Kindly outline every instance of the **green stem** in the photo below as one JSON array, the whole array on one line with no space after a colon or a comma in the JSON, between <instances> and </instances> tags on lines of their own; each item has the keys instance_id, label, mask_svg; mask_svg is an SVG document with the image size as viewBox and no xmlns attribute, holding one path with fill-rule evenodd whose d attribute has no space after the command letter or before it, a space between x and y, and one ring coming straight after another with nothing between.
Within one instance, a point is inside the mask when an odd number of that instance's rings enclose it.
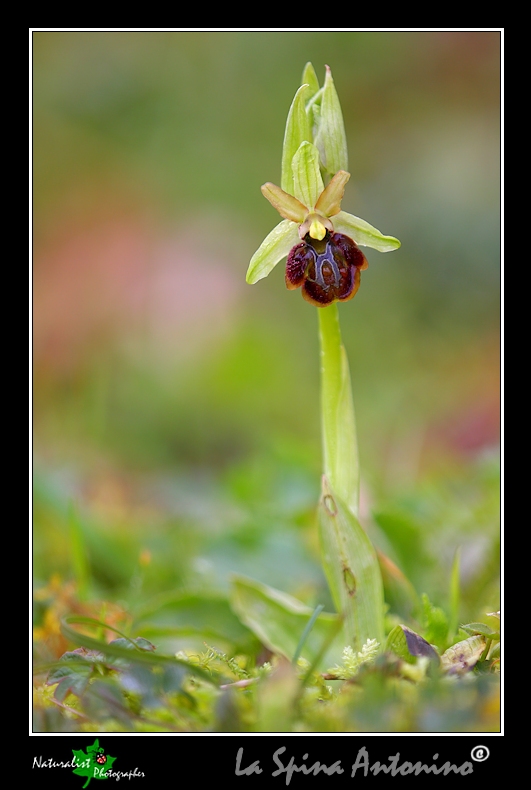
<instances>
[{"instance_id":1,"label":"green stem","mask_svg":"<svg viewBox=\"0 0 531 790\"><path fill-rule=\"evenodd\" d=\"M320 343L321 381L321 411L324 466L324 473L334 491L349 507L357 518L359 507L359 468L356 429L348 363L345 350L342 344L337 305L335 303L325 308L318 308Z\"/></svg>"},{"instance_id":2,"label":"green stem","mask_svg":"<svg viewBox=\"0 0 531 790\"><path fill-rule=\"evenodd\" d=\"M359 498L359 470L355 418L347 357L341 342L337 305L333 304L325 308L318 308L321 352L321 405L324 463L322 494L319 510L319 532L323 566L338 613L342 616L344 627L344 645L350 645L357 653L369 639L375 639L383 646L384 626L383 618L384 604L382 579L375 550L358 520Z\"/></svg>"}]
</instances>

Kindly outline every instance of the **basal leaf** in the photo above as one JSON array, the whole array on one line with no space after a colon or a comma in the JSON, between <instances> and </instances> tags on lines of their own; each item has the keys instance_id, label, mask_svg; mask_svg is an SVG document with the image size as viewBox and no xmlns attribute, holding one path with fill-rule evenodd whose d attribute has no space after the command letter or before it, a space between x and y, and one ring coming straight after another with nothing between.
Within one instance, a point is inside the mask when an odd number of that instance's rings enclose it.
<instances>
[{"instance_id":1,"label":"basal leaf","mask_svg":"<svg viewBox=\"0 0 531 790\"><path fill-rule=\"evenodd\" d=\"M199 667L173 656L160 655L153 651L137 649L132 650L113 644L108 644L78 632L70 626L74 624L81 624L94 623L101 626L99 622L86 617L76 615L65 617L61 623L61 630L66 638L87 648L101 651L105 655L114 658L125 659L129 662L159 666L177 665L184 666L192 673L201 677L208 682L212 682L216 679L214 673L207 673ZM103 624L104 627L111 627Z\"/></svg>"},{"instance_id":2,"label":"basal leaf","mask_svg":"<svg viewBox=\"0 0 531 790\"><path fill-rule=\"evenodd\" d=\"M191 635L195 634L207 640L221 638L226 641L240 643L252 637L248 630L234 614L226 595L212 592L188 592L184 591L161 595L146 603L137 613L133 626L137 632L141 629L147 636L161 634Z\"/></svg>"},{"instance_id":3,"label":"basal leaf","mask_svg":"<svg viewBox=\"0 0 531 790\"><path fill-rule=\"evenodd\" d=\"M313 615L313 610L288 594L242 576L234 576L232 582L231 601L234 610L242 620L269 649L292 661L305 628ZM302 646L301 655L312 663L319 654L325 642L330 638L337 626L337 615L321 613L317 617ZM340 656L343 645L337 643L327 654L326 661L337 660L335 656Z\"/></svg>"},{"instance_id":4,"label":"basal leaf","mask_svg":"<svg viewBox=\"0 0 531 790\"><path fill-rule=\"evenodd\" d=\"M323 491L319 507L319 532L323 558L323 565L336 608L344 616L344 642L356 651L361 651L367 640L374 639L383 644L383 587L376 552L367 535L349 508L332 490L327 479L323 476Z\"/></svg>"}]
</instances>

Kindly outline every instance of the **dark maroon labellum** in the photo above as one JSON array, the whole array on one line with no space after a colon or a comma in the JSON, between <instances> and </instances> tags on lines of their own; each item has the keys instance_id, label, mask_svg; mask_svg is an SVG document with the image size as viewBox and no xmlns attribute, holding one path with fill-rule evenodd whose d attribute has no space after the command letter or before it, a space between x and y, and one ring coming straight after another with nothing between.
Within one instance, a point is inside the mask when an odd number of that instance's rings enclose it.
<instances>
[{"instance_id":1,"label":"dark maroon labellum","mask_svg":"<svg viewBox=\"0 0 531 790\"><path fill-rule=\"evenodd\" d=\"M360 272L368 267L368 262L353 240L344 234L327 232L322 241L311 238L308 233L303 241L292 248L287 258L286 271L286 285L288 289L295 289L301 286L304 299L317 306L326 306L336 301L347 301L354 296L360 285Z\"/></svg>"}]
</instances>

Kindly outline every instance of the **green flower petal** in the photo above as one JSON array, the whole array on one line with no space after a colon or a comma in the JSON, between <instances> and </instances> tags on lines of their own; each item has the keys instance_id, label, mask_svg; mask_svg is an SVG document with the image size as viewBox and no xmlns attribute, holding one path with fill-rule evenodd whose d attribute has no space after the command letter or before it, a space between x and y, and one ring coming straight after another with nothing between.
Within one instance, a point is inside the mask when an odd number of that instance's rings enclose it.
<instances>
[{"instance_id":1,"label":"green flower petal","mask_svg":"<svg viewBox=\"0 0 531 790\"><path fill-rule=\"evenodd\" d=\"M401 245L399 240L391 236L385 236L377 229L364 220L341 210L338 214L333 217L333 223L335 231L342 233L352 238L358 245L370 247L382 252L386 252L398 249Z\"/></svg>"},{"instance_id":2,"label":"green flower petal","mask_svg":"<svg viewBox=\"0 0 531 790\"><path fill-rule=\"evenodd\" d=\"M284 191L293 194L293 181L292 160L302 142L306 141L311 142L312 136L310 121L305 108L305 103L308 97L309 89L308 85L304 84L298 90L294 98L288 114L284 138L282 157L281 186Z\"/></svg>"},{"instance_id":3,"label":"green flower petal","mask_svg":"<svg viewBox=\"0 0 531 790\"><path fill-rule=\"evenodd\" d=\"M307 207L309 213L313 212L316 203L320 195L324 191L324 186L320 170L320 164L319 153L316 147L311 143L307 142L303 142L299 147L292 161L294 193L295 197Z\"/></svg>"},{"instance_id":4,"label":"green flower petal","mask_svg":"<svg viewBox=\"0 0 531 790\"><path fill-rule=\"evenodd\" d=\"M246 277L247 283L252 284L267 276L279 261L286 257L293 246L300 242L297 225L289 220L283 220L272 230L255 253L252 258L249 265Z\"/></svg>"}]
</instances>

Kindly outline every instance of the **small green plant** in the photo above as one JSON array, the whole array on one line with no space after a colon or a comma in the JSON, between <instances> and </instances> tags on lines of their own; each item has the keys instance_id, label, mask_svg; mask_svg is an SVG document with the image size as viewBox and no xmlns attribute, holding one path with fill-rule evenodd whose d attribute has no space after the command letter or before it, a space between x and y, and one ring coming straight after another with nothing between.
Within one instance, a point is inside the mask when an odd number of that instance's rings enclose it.
<instances>
[{"instance_id":1,"label":"small green plant","mask_svg":"<svg viewBox=\"0 0 531 790\"><path fill-rule=\"evenodd\" d=\"M425 592L418 597L413 585L391 561L375 549L359 521L359 469L356 428L348 362L341 338L337 303L351 300L368 265L360 245L386 252L399 248L399 241L340 208L349 176L345 133L340 105L329 68L321 88L312 65L307 64L287 118L282 158L281 187L266 183L261 190L283 218L251 258L246 281L256 283L286 257L286 286L317 307L321 366L321 415L323 446L322 491L318 509L321 561L337 612L325 612L323 604L311 607L283 591L239 574L233 574L229 591L201 587L185 589L180 582L149 601L133 602L125 608L90 600L91 566L87 560L88 536L98 536L92 545L108 547L108 535L85 523L74 507L65 510L75 584L55 580L37 592L35 722L36 731L225 732L445 732L498 731L500 641L499 612L484 613L492 622L459 623L461 596L460 550L456 551L449 578L447 611L435 605ZM385 610L381 567L400 584L411 605L403 619ZM76 773L89 779L97 762L100 779L115 759L103 754L97 740L86 752ZM423 532L412 517L406 524L403 557L428 558ZM380 523L400 526L400 516L382 514ZM180 647L189 636L197 646Z\"/></svg>"},{"instance_id":2,"label":"small green plant","mask_svg":"<svg viewBox=\"0 0 531 790\"><path fill-rule=\"evenodd\" d=\"M261 191L283 218L264 241L251 260L246 281L253 284L267 275L280 260L287 256L285 280L289 289L302 288L303 299L318 307L321 359L321 410L324 464L319 512L319 526L323 567L337 609L344 619L344 643L358 655L368 640L384 641L384 606L382 581L376 552L358 520L359 470L356 428L348 362L341 339L337 303L351 300L359 288L361 272L369 266L358 244L385 252L397 249L401 243L393 236L386 236L362 219L341 210L341 203L349 177L346 139L342 112L330 70L327 66L324 86L320 88L313 66L309 62L303 72L303 83L296 94L288 115L283 145L281 187L266 182Z\"/></svg>"}]
</instances>

